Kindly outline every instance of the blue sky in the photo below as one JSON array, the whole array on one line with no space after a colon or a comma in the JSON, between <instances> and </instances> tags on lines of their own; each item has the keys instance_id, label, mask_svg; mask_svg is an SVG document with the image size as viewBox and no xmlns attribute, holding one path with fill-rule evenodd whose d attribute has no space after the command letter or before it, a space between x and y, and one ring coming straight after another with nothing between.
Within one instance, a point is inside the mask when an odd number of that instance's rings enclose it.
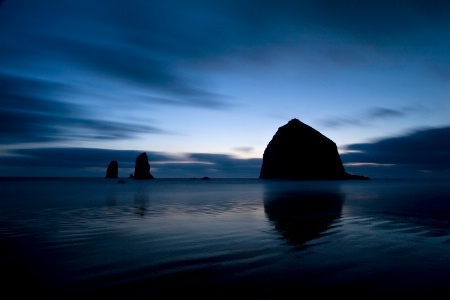
<instances>
[{"instance_id":1,"label":"blue sky","mask_svg":"<svg viewBox=\"0 0 450 300\"><path fill-rule=\"evenodd\" d=\"M133 172L134 159L140 152L147 151L154 177L258 177L264 149L279 127L296 118L316 129L336 143L347 171L374 177L441 176L450 174L450 13L450 1L334 1L328 0L306 1L193 1L43 0L6 0L0 2L0 176L104 176L109 160L119 160L119 177Z\"/></svg>"}]
</instances>

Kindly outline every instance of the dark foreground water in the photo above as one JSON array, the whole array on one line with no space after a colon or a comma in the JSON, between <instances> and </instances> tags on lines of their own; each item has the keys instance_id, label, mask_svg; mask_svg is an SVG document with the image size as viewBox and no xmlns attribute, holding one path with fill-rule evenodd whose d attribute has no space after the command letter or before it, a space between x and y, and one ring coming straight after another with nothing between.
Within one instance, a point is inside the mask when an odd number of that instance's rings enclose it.
<instances>
[{"instance_id":1,"label":"dark foreground water","mask_svg":"<svg viewBox=\"0 0 450 300\"><path fill-rule=\"evenodd\" d=\"M301 182L285 181L264 181L256 179L212 179L208 181L184 179L158 179L147 181L125 179L126 183L120 185L117 180L100 178L0 179L0 253L2 294L43 296L49 298L65 299L72 297L81 299L144 298L178 295L204 298L239 297L272 299L281 296L293 295L297 298L307 295L356 296L393 295L450 298L450 180L381 180L332 182L322 181Z\"/></svg>"}]
</instances>

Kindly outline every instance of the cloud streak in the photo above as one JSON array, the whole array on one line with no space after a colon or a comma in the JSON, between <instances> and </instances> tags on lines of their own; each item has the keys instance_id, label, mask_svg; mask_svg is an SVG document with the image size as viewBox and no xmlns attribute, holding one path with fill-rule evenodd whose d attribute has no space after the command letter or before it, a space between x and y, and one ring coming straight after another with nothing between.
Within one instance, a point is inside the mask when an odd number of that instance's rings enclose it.
<instances>
[{"instance_id":1,"label":"cloud streak","mask_svg":"<svg viewBox=\"0 0 450 300\"><path fill-rule=\"evenodd\" d=\"M374 107L369 109L364 112L359 116L347 116L337 117L321 120L320 124L326 128L340 128L348 126L368 126L371 122L375 121L391 119L403 118L408 116L414 109L410 108L396 109L381 107Z\"/></svg>"}]
</instances>

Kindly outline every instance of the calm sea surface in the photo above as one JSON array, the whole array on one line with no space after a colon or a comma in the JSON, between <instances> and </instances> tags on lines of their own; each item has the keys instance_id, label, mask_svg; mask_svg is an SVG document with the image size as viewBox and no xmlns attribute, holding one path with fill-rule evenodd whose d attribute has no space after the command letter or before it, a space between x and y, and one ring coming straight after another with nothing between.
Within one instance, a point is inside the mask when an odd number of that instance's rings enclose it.
<instances>
[{"instance_id":1,"label":"calm sea surface","mask_svg":"<svg viewBox=\"0 0 450 300\"><path fill-rule=\"evenodd\" d=\"M4 294L43 296L47 299L121 297L127 299L178 294L200 298L247 295L247 298L272 298L283 295L316 295L325 294L334 296L423 295L450 298L450 180L387 180L375 179L368 181L268 181L256 179L212 179L208 181L185 179L159 179L144 181L128 179L121 185L115 179L93 178L44 178L24 179L2 178L0 182L0 254L2 274L2 289Z\"/></svg>"}]
</instances>

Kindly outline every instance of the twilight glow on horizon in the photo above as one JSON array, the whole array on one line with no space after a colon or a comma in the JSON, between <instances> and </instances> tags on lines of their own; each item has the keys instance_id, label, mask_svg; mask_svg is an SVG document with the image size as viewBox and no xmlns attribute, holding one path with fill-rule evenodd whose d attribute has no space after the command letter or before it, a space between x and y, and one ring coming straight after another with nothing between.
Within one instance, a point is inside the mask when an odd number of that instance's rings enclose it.
<instances>
[{"instance_id":1,"label":"twilight glow on horizon","mask_svg":"<svg viewBox=\"0 0 450 300\"><path fill-rule=\"evenodd\" d=\"M46 0L3 0L0 6L0 176L103 176L111 159L119 161L119 177L126 177L133 172L135 156L144 151L148 153L152 174L157 178L184 177L258 177L264 150L278 128L295 117L335 141L347 172L371 177L450 176L450 1L348 0L275 1L195 0L190 1Z\"/></svg>"}]
</instances>

